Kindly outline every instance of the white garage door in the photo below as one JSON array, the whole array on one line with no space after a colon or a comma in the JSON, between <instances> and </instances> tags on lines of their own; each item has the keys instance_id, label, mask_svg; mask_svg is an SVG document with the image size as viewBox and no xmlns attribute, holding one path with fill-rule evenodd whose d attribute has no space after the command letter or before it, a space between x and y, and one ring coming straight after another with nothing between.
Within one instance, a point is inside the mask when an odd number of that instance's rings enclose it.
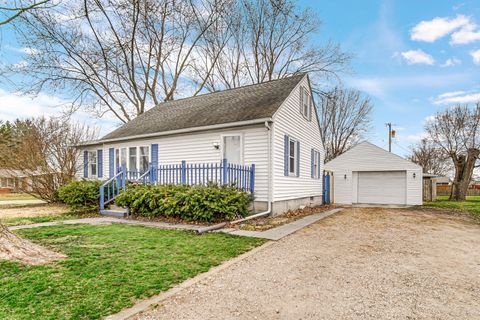
<instances>
[{"instance_id":1,"label":"white garage door","mask_svg":"<svg viewBox=\"0 0 480 320\"><path fill-rule=\"evenodd\" d=\"M382 172L358 172L358 198L357 196L358 203L373 204L406 204L406 171L386 171Z\"/></svg>"}]
</instances>

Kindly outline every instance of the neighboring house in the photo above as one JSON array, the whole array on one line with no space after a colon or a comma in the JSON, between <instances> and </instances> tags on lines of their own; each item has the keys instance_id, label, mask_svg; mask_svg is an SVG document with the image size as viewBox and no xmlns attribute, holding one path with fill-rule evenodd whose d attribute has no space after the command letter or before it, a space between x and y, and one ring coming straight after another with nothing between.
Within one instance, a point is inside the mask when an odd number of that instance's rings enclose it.
<instances>
[{"instance_id":1,"label":"neighboring house","mask_svg":"<svg viewBox=\"0 0 480 320\"><path fill-rule=\"evenodd\" d=\"M78 147L83 151L83 165L79 177L91 179L107 179L114 176L120 167L126 167L127 171L138 171L140 175L152 168L168 165L177 168L182 161L192 164L207 164L220 163L224 158L230 163L241 165L255 165L255 211L265 211L270 202L274 215L303 206L322 204L322 166L324 155L320 134L318 118L312 97L309 79L305 73L283 79L162 103L96 141L87 142ZM154 180L159 183L159 177L155 175Z\"/></svg>"},{"instance_id":2,"label":"neighboring house","mask_svg":"<svg viewBox=\"0 0 480 320\"><path fill-rule=\"evenodd\" d=\"M32 181L31 175L26 174L24 171L11 169L0 168L0 193L5 193L27 191L31 191Z\"/></svg>"},{"instance_id":3,"label":"neighboring house","mask_svg":"<svg viewBox=\"0 0 480 320\"><path fill-rule=\"evenodd\" d=\"M407 205L422 205L422 167L368 142L362 142L336 158L325 164L325 170L329 170L333 178L333 189L331 193L334 202L340 204L384 204Z\"/></svg>"}]
</instances>

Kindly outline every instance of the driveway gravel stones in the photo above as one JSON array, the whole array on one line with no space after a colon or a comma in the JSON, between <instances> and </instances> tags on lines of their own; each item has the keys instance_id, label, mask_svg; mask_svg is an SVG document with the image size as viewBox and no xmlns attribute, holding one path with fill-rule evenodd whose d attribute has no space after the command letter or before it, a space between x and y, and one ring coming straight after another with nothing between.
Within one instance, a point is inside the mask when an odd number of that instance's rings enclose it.
<instances>
[{"instance_id":1,"label":"driveway gravel stones","mask_svg":"<svg viewBox=\"0 0 480 320\"><path fill-rule=\"evenodd\" d=\"M353 319L480 319L480 224L465 218L438 214L434 211L420 211L409 209L354 208L345 210L272 244L225 269L190 286L167 299L153 309L138 315L135 319Z\"/></svg>"}]
</instances>

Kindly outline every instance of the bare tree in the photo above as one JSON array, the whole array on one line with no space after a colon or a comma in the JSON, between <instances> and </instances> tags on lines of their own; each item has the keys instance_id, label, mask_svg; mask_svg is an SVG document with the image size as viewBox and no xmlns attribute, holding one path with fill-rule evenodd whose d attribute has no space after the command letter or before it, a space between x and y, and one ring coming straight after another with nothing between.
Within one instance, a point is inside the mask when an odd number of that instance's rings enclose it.
<instances>
[{"instance_id":1,"label":"bare tree","mask_svg":"<svg viewBox=\"0 0 480 320\"><path fill-rule=\"evenodd\" d=\"M451 159L453 163L455 172L450 200L465 200L466 195L476 162L480 155L480 143L479 139L480 131L480 101L473 109L468 106L457 105L451 109L436 114L434 119L426 124L426 131L431 136L433 143L443 150Z\"/></svg>"},{"instance_id":2,"label":"bare tree","mask_svg":"<svg viewBox=\"0 0 480 320\"><path fill-rule=\"evenodd\" d=\"M70 94L73 98L72 111L82 108L100 117L109 112L124 123L162 101L174 99L176 95L191 94L196 95L206 89L211 91L280 78L300 72L312 72L312 79L333 75L343 70L350 57L342 52L337 44L327 43L323 46L313 46L310 41L320 25L318 19L308 10L299 10L293 1L285 0L243 0L239 1L219 0L84 0L80 2L60 2L50 10L32 10L27 18L20 16L13 24L19 41L33 53L26 56L24 64L12 66L9 71L24 74L27 80L19 86L23 92L36 93L42 90Z\"/></svg>"},{"instance_id":3,"label":"bare tree","mask_svg":"<svg viewBox=\"0 0 480 320\"><path fill-rule=\"evenodd\" d=\"M33 184L26 186L20 186L20 190L50 202L58 201L56 191L59 186L66 184L74 178L78 169L80 154L74 146L86 140L92 140L95 136L95 132L86 125L76 123L72 124L66 119L49 119L43 118L14 121L13 128L15 143L0 143L0 161L6 169L15 172L22 172Z\"/></svg>"},{"instance_id":4,"label":"bare tree","mask_svg":"<svg viewBox=\"0 0 480 320\"><path fill-rule=\"evenodd\" d=\"M79 153L73 146L87 139L93 138L92 132L88 127L77 124L71 124L64 119L51 119L39 118L27 120L18 120L11 124L3 124L0 131L7 139L0 141L0 147L1 163L9 170L19 170L28 175L33 182L33 190L27 189L23 190L49 201L56 201L56 190L59 185L67 183L73 178L77 169ZM6 259L32 265L45 264L65 257L65 255L50 250L20 237L13 233L0 222L0 259Z\"/></svg>"},{"instance_id":5,"label":"bare tree","mask_svg":"<svg viewBox=\"0 0 480 320\"><path fill-rule=\"evenodd\" d=\"M69 2L61 3L52 10L42 10L32 11L27 19L21 17L13 23L19 40L25 46L35 49L35 53L28 55L24 66L16 66L12 71L25 73L29 79L23 85L24 90L35 93L44 90L63 92L68 91L74 98L73 111L82 106L100 118L107 112L112 114L123 122L127 122L150 107L166 100L172 100L197 54L198 47L204 42L205 34L219 18L225 15L228 2L212 0L184 1L162 0L86 0L79 2Z\"/></svg>"},{"instance_id":6,"label":"bare tree","mask_svg":"<svg viewBox=\"0 0 480 320\"><path fill-rule=\"evenodd\" d=\"M428 139L423 139L418 143L411 147L411 153L408 157L408 159L417 164L423 167L423 173L428 173L443 176L447 175L451 168L449 156L440 148Z\"/></svg>"},{"instance_id":7,"label":"bare tree","mask_svg":"<svg viewBox=\"0 0 480 320\"><path fill-rule=\"evenodd\" d=\"M312 78L325 80L326 77L335 76L340 72L345 71L351 56L341 51L338 45L328 42L323 45L312 45L311 39L318 31L320 24L318 17L309 9L300 10L293 1L285 0L241 0L236 2L235 13L229 16L223 26L222 38L217 41L209 41L209 50L204 50L205 61L213 62L208 65L213 69L208 74L207 87L210 91L214 91L225 88L233 88L247 84L256 83L283 78L290 75L303 72L311 72ZM195 70L199 76L205 73L204 64Z\"/></svg>"},{"instance_id":8,"label":"bare tree","mask_svg":"<svg viewBox=\"0 0 480 320\"><path fill-rule=\"evenodd\" d=\"M340 88L335 88L334 90L324 95L320 96L321 100L319 106L319 117L322 140L325 148L325 161L329 161L345 152L359 141L368 130L370 125L370 116L373 106L369 98L362 95L359 91Z\"/></svg>"},{"instance_id":9,"label":"bare tree","mask_svg":"<svg viewBox=\"0 0 480 320\"><path fill-rule=\"evenodd\" d=\"M8 2L0 7L0 14L5 17L3 20L0 20L0 26L8 24L21 15L32 10L37 9L42 9L46 8L50 0L30 1L13 0L8 3Z\"/></svg>"}]
</instances>

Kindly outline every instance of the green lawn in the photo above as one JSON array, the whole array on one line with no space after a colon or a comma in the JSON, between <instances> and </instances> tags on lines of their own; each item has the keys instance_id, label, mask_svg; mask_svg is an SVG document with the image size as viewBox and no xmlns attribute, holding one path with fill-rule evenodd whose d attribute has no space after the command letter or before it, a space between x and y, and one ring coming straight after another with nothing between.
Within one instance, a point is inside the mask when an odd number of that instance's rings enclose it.
<instances>
[{"instance_id":1,"label":"green lawn","mask_svg":"<svg viewBox=\"0 0 480 320\"><path fill-rule=\"evenodd\" d=\"M30 267L10 262L0 261L0 319L95 319L117 312L126 307L132 306L137 300L155 295L224 261L249 250L263 243L260 239L240 237L218 233L205 234L200 236L190 232L158 229L139 226L116 225L102 226L80 225L59 226L19 230L19 234L68 255L68 259L45 266Z\"/></svg>"},{"instance_id":2,"label":"green lawn","mask_svg":"<svg viewBox=\"0 0 480 320\"><path fill-rule=\"evenodd\" d=\"M1 201L14 200L37 200L37 198L36 198L31 195L23 193L0 193L0 203Z\"/></svg>"},{"instance_id":3,"label":"green lawn","mask_svg":"<svg viewBox=\"0 0 480 320\"><path fill-rule=\"evenodd\" d=\"M469 213L478 218L480 218L480 196L473 196L467 197L467 201L449 201L447 196L439 196L437 201L433 202L428 202L424 203L424 206L429 207L433 207L447 209L456 210Z\"/></svg>"}]
</instances>

